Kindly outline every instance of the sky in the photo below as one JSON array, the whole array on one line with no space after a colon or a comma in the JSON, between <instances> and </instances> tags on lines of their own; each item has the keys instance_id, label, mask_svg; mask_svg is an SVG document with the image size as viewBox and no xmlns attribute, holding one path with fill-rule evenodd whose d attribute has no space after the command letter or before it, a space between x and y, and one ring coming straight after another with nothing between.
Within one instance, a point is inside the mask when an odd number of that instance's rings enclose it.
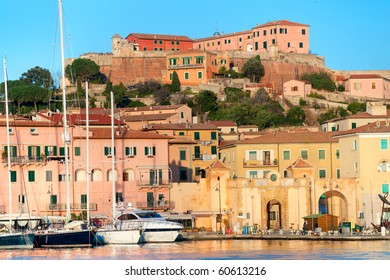
<instances>
[{"instance_id":1,"label":"sky","mask_svg":"<svg viewBox=\"0 0 390 280\"><path fill-rule=\"evenodd\" d=\"M194 39L211 36L215 31L231 33L250 29L256 25L275 20L286 20L310 25L310 52L325 57L325 65L332 70L390 70L390 1L386 0L294 0L267 1L263 0L199 0L195 1L185 0L113 0L109 1L99 0L63 0L64 43L65 57L77 58L82 54L90 52L102 53L111 52L111 37L117 33L124 38L131 33L150 33L172 35L184 35ZM0 0L0 57L6 57L8 80L18 80L23 73L36 66L48 69L55 78L60 76L61 68L59 35L58 0Z\"/></svg>"}]
</instances>

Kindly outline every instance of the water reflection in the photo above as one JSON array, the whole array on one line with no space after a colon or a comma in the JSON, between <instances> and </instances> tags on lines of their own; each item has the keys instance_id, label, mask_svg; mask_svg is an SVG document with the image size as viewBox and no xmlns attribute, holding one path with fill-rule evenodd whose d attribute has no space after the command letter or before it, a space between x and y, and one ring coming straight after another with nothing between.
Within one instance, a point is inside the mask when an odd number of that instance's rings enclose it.
<instances>
[{"instance_id":1,"label":"water reflection","mask_svg":"<svg viewBox=\"0 0 390 280\"><path fill-rule=\"evenodd\" d=\"M171 243L157 244L102 246L91 248L55 249L9 250L0 251L0 259L29 260L121 260L176 260L180 259L187 260L206 260L217 259L221 260L242 259L277 260L324 260L328 259L353 260L361 259L366 260L373 260L377 259L390 260L390 241L316 241L294 240L213 240L211 241L195 241Z\"/></svg>"}]
</instances>

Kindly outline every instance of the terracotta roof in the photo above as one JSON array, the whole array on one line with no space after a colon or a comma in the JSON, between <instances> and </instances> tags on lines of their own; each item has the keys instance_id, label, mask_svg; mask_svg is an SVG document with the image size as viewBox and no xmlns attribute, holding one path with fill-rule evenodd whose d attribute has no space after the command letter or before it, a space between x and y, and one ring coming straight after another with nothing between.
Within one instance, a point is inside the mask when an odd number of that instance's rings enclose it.
<instances>
[{"instance_id":1,"label":"terracotta roof","mask_svg":"<svg viewBox=\"0 0 390 280\"><path fill-rule=\"evenodd\" d=\"M213 169L227 169L229 168L225 166L221 161L217 160L213 162L214 163L211 163L209 167L206 168Z\"/></svg>"},{"instance_id":2,"label":"terracotta roof","mask_svg":"<svg viewBox=\"0 0 390 280\"><path fill-rule=\"evenodd\" d=\"M9 122L10 128L15 127L61 127L63 126L57 123L53 123L44 121L40 121L22 120L10 120ZM4 119L5 120L0 120L0 126L6 126L6 120Z\"/></svg>"},{"instance_id":3,"label":"terracotta roof","mask_svg":"<svg viewBox=\"0 0 390 280\"><path fill-rule=\"evenodd\" d=\"M304 161L302 158L298 158L296 161L286 168L313 168L313 166Z\"/></svg>"},{"instance_id":4,"label":"terracotta roof","mask_svg":"<svg viewBox=\"0 0 390 280\"><path fill-rule=\"evenodd\" d=\"M372 115L366 112L360 112L356 114L347 116L345 117L334 118L326 121L323 123L327 123L334 122L339 120L350 119L369 119L386 118L390 118L390 110L387 110L387 114L385 115Z\"/></svg>"},{"instance_id":5,"label":"terracotta roof","mask_svg":"<svg viewBox=\"0 0 390 280\"><path fill-rule=\"evenodd\" d=\"M366 134L373 133L390 133L390 120L387 120L383 121L378 121L362 126L349 130L338 132L333 136L336 137L347 135L355 134L368 133Z\"/></svg>"},{"instance_id":6,"label":"terracotta roof","mask_svg":"<svg viewBox=\"0 0 390 280\"><path fill-rule=\"evenodd\" d=\"M140 39L157 40L166 40L185 41L193 41L193 40L186 36L178 35L171 35L157 34L153 34L135 33L130 33L126 38L126 39L131 35Z\"/></svg>"},{"instance_id":7,"label":"terracotta roof","mask_svg":"<svg viewBox=\"0 0 390 280\"><path fill-rule=\"evenodd\" d=\"M237 142L237 144L261 144L284 143L320 143L339 142L331 136L335 136L335 132L296 132L292 133L288 132L275 132L273 133L267 133L255 138L245 139Z\"/></svg>"},{"instance_id":8,"label":"terracotta roof","mask_svg":"<svg viewBox=\"0 0 390 280\"><path fill-rule=\"evenodd\" d=\"M119 134L117 129L115 129L115 139L166 139L168 140L173 138L174 137L165 136L160 134L135 130L130 130L123 128ZM93 139L111 139L111 128L89 128L90 132L92 132L92 135L88 138ZM77 137L75 138L83 139L85 138L84 134L83 136Z\"/></svg>"},{"instance_id":9,"label":"terracotta roof","mask_svg":"<svg viewBox=\"0 0 390 280\"><path fill-rule=\"evenodd\" d=\"M183 123L179 124L149 124L147 128L147 130L217 130L216 126L212 124L203 123L195 124L190 124Z\"/></svg>"},{"instance_id":10,"label":"terracotta roof","mask_svg":"<svg viewBox=\"0 0 390 280\"><path fill-rule=\"evenodd\" d=\"M206 123L213 124L218 127L226 126L230 127L231 126L237 126L237 123L233 121L227 120L222 120L218 121L209 121Z\"/></svg>"},{"instance_id":11,"label":"terracotta roof","mask_svg":"<svg viewBox=\"0 0 390 280\"><path fill-rule=\"evenodd\" d=\"M286 20L277 20L271 22L267 22L267 23L254 27L254 28L265 27L279 25L296 26L306 26L308 27L310 25L304 24L293 22Z\"/></svg>"},{"instance_id":12,"label":"terracotta roof","mask_svg":"<svg viewBox=\"0 0 390 280\"><path fill-rule=\"evenodd\" d=\"M170 105L152 106L147 106L137 107L125 108L121 109L121 111L126 112L143 111L149 111L162 110L166 110L177 109L183 106L187 106L182 104L180 105Z\"/></svg>"},{"instance_id":13,"label":"terracotta roof","mask_svg":"<svg viewBox=\"0 0 390 280\"><path fill-rule=\"evenodd\" d=\"M124 116L122 117L123 121L128 122L148 121L159 120L165 120L177 114L175 113L170 113L168 114L148 114L138 115Z\"/></svg>"},{"instance_id":14,"label":"terracotta roof","mask_svg":"<svg viewBox=\"0 0 390 280\"><path fill-rule=\"evenodd\" d=\"M97 125L111 125L111 116L107 115L93 114L89 114L89 124L90 126ZM67 122L71 125L85 125L86 123L86 114L67 114ZM62 123L63 115L59 113L56 113L51 116L41 115L39 116L55 123ZM125 122L114 119L114 124L116 125L120 124L125 126Z\"/></svg>"},{"instance_id":15,"label":"terracotta roof","mask_svg":"<svg viewBox=\"0 0 390 280\"><path fill-rule=\"evenodd\" d=\"M353 74L349 76L349 79L367 79L382 78L384 78L379 75L375 74Z\"/></svg>"},{"instance_id":16,"label":"terracotta roof","mask_svg":"<svg viewBox=\"0 0 390 280\"><path fill-rule=\"evenodd\" d=\"M220 38L222 38L234 36L246 34L252 34L252 30L246 30L244 31L236 32L224 34L225 33L219 33L216 35L211 36L202 38L195 39L194 42L198 42L210 40Z\"/></svg>"}]
</instances>

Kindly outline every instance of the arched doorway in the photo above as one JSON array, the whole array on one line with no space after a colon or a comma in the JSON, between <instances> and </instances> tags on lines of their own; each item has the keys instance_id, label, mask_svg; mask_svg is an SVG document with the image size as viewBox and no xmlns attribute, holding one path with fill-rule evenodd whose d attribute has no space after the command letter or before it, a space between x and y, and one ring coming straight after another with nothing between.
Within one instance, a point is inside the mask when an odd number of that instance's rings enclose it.
<instances>
[{"instance_id":1,"label":"arched doorway","mask_svg":"<svg viewBox=\"0 0 390 280\"><path fill-rule=\"evenodd\" d=\"M280 229L282 224L281 217L281 205L279 201L274 199L267 203L267 228L272 229Z\"/></svg>"},{"instance_id":2,"label":"arched doorway","mask_svg":"<svg viewBox=\"0 0 390 280\"><path fill-rule=\"evenodd\" d=\"M318 201L318 214L329 214L337 217L338 222L348 222L348 203L346 197L340 192L336 190L330 190L323 193L320 197Z\"/></svg>"}]
</instances>

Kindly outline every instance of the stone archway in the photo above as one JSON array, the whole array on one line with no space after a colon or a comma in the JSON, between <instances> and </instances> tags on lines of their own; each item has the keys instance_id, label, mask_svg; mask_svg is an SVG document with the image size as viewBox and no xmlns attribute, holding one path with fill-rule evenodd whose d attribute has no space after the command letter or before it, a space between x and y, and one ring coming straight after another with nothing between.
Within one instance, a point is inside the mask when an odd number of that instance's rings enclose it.
<instances>
[{"instance_id":1,"label":"stone archway","mask_svg":"<svg viewBox=\"0 0 390 280\"><path fill-rule=\"evenodd\" d=\"M267 203L267 228L270 229L278 229L282 228L282 210L281 204L278 200L274 199Z\"/></svg>"},{"instance_id":2,"label":"stone archway","mask_svg":"<svg viewBox=\"0 0 390 280\"><path fill-rule=\"evenodd\" d=\"M344 222L348 221L348 202L345 196L340 192L336 190L330 190L325 192L320 196L320 197L318 201L318 213L321 214L330 214L334 216L337 216L338 220L338 222Z\"/></svg>"}]
</instances>

